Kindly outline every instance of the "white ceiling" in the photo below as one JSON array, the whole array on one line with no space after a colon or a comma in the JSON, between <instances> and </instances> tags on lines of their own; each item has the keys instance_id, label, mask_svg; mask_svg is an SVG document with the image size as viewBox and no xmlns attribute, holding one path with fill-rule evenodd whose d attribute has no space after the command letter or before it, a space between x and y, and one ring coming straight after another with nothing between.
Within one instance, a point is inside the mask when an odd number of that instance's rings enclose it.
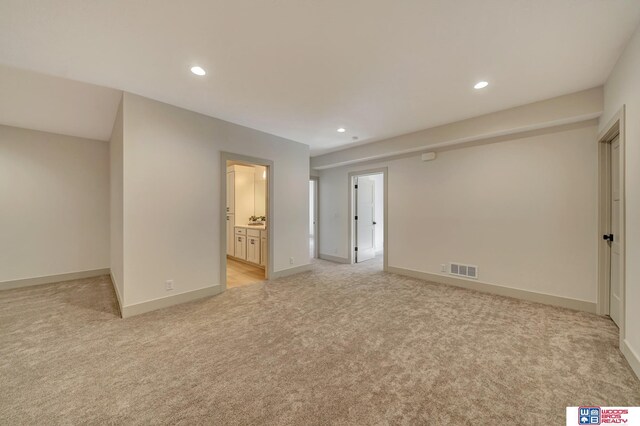
<instances>
[{"instance_id":1,"label":"white ceiling","mask_svg":"<svg viewBox=\"0 0 640 426\"><path fill-rule=\"evenodd\" d=\"M121 0L99 1L73 0L1 0L0 5L0 63L128 91L305 143L316 154L348 145L356 134L364 143L600 85L604 81L640 19L640 0L273 0ZM195 63L209 71L203 79L193 76L188 70ZM481 92L472 89L473 84L484 78L492 84ZM341 125L348 129L343 135L335 131Z\"/></svg>"},{"instance_id":2,"label":"white ceiling","mask_svg":"<svg viewBox=\"0 0 640 426\"><path fill-rule=\"evenodd\" d=\"M16 69L0 65L0 124L99 140L109 140L121 97L120 91L98 86Z\"/></svg>"}]
</instances>

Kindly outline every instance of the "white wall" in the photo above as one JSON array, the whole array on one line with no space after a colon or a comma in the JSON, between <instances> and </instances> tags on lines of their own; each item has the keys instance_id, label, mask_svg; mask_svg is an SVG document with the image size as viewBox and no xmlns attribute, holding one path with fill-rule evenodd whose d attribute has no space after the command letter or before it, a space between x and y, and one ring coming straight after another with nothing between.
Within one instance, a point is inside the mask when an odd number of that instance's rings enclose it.
<instances>
[{"instance_id":1,"label":"white wall","mask_svg":"<svg viewBox=\"0 0 640 426\"><path fill-rule=\"evenodd\" d=\"M266 170L266 166L261 166L256 165L255 168L254 180L255 178L254 187L254 216L265 216L266 214L267 193L266 184L266 180L263 176L265 175Z\"/></svg>"},{"instance_id":2,"label":"white wall","mask_svg":"<svg viewBox=\"0 0 640 426\"><path fill-rule=\"evenodd\" d=\"M246 226L249 222L249 218L255 215L255 168L251 166L237 165L233 165L234 199L233 210L235 226Z\"/></svg>"},{"instance_id":3,"label":"white wall","mask_svg":"<svg viewBox=\"0 0 640 426\"><path fill-rule=\"evenodd\" d=\"M220 238L225 238L225 233L220 230L220 199L221 187L220 152L225 151L272 160L274 164L274 211L272 215L274 230L273 238L275 250L273 254L275 272L309 263L307 222L308 206L309 151L308 146L134 95L125 92L124 102L124 297L127 306L220 284ZM174 291L170 293L165 290L166 279L174 279ZM293 265L288 262L291 256L295 259Z\"/></svg>"},{"instance_id":4,"label":"white wall","mask_svg":"<svg viewBox=\"0 0 640 426\"><path fill-rule=\"evenodd\" d=\"M123 303L122 298L124 294L123 247L123 138L123 104L121 100L116 116L109 145L110 155L110 243L111 275L114 282L118 298L121 304Z\"/></svg>"},{"instance_id":5,"label":"white wall","mask_svg":"<svg viewBox=\"0 0 640 426\"><path fill-rule=\"evenodd\" d=\"M421 162L420 155L367 165L321 170L320 253L346 258L348 254L347 227L347 177L349 172L388 166L388 256L389 266L439 274L441 264L453 261L478 265L482 282L591 302L596 302L597 224L597 125L591 121L579 126L565 127L562 131L503 142L441 152L434 162Z\"/></svg>"},{"instance_id":6,"label":"white wall","mask_svg":"<svg viewBox=\"0 0 640 426\"><path fill-rule=\"evenodd\" d=\"M109 148L106 142L79 138L4 126L0 126L0 271L0 282L109 268Z\"/></svg>"},{"instance_id":7,"label":"white wall","mask_svg":"<svg viewBox=\"0 0 640 426\"><path fill-rule=\"evenodd\" d=\"M341 168L324 170L320 172L319 189L319 201L318 205L319 215L319 254L345 258L345 260L348 256L348 185L348 172L359 168Z\"/></svg>"},{"instance_id":8,"label":"white wall","mask_svg":"<svg viewBox=\"0 0 640 426\"><path fill-rule=\"evenodd\" d=\"M640 193L638 189L640 185L640 28L632 38L611 74L605 86L605 111L600 121L601 131L606 126L609 120L626 104L626 132L625 136L626 146L625 178L626 184L626 306L625 312L626 336L626 344L634 354L635 360L632 364L638 374L640 365L640 260L640 221Z\"/></svg>"}]
</instances>

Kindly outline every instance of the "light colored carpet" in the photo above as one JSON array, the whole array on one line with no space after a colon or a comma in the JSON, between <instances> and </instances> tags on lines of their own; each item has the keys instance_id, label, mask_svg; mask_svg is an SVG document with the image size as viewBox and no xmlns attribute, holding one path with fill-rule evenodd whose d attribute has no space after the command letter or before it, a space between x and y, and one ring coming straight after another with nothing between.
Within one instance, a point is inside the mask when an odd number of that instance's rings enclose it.
<instances>
[{"instance_id":1,"label":"light colored carpet","mask_svg":"<svg viewBox=\"0 0 640 426\"><path fill-rule=\"evenodd\" d=\"M108 277L0 292L0 424L296 424L564 424L565 405L640 405L640 384L617 348L617 328L603 317L435 284L381 272L376 262L353 266L316 261L313 272L229 290L219 296L123 320L118 318L115 298Z\"/></svg>"}]
</instances>

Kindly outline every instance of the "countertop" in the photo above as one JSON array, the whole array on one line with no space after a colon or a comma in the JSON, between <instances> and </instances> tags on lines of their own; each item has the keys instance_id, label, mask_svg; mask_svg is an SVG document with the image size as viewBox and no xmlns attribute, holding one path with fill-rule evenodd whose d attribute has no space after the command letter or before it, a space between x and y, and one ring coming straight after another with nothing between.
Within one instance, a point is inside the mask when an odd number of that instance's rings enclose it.
<instances>
[{"instance_id":1,"label":"countertop","mask_svg":"<svg viewBox=\"0 0 640 426\"><path fill-rule=\"evenodd\" d=\"M250 225L246 224L248 225L235 225L235 227L250 229L265 230L266 230L266 226L265 224L261 225Z\"/></svg>"}]
</instances>

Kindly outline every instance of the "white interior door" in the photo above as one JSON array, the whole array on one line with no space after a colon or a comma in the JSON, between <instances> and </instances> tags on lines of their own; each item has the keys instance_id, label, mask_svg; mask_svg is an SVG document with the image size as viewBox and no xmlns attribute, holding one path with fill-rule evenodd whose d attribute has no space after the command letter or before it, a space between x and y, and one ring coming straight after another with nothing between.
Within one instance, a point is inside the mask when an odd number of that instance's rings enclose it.
<instances>
[{"instance_id":1,"label":"white interior door","mask_svg":"<svg viewBox=\"0 0 640 426\"><path fill-rule=\"evenodd\" d=\"M611 227L609 239L611 247L610 295L610 316L616 324L620 324L621 306L622 301L621 288L621 248L620 221L621 204L620 175L621 171L620 164L620 145L618 137L611 144Z\"/></svg>"},{"instance_id":2,"label":"white interior door","mask_svg":"<svg viewBox=\"0 0 640 426\"><path fill-rule=\"evenodd\" d=\"M375 220L374 216L375 206L375 182L371 177L356 177L355 199L356 215L355 223L356 235L356 262L358 263L375 258Z\"/></svg>"},{"instance_id":3,"label":"white interior door","mask_svg":"<svg viewBox=\"0 0 640 426\"><path fill-rule=\"evenodd\" d=\"M310 178L309 185L309 228L309 242L310 258L316 258L317 245L316 240L316 228L317 224L316 211L317 210L316 205L317 194L316 181Z\"/></svg>"}]
</instances>

